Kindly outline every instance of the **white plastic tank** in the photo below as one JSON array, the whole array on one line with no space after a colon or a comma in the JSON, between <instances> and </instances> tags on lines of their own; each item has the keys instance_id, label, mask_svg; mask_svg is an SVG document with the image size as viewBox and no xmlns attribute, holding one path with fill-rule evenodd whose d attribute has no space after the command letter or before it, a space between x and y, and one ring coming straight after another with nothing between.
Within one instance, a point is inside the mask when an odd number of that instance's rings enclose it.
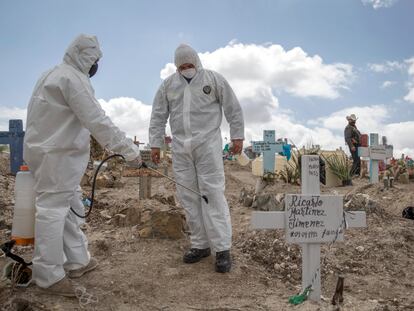
<instances>
[{"instance_id":1,"label":"white plastic tank","mask_svg":"<svg viewBox=\"0 0 414 311\"><path fill-rule=\"evenodd\" d=\"M236 155L235 157L237 161L241 166L245 166L249 164L250 160L244 151L242 151L241 154Z\"/></svg>"},{"instance_id":2,"label":"white plastic tank","mask_svg":"<svg viewBox=\"0 0 414 311\"><path fill-rule=\"evenodd\" d=\"M16 244L21 245L28 245L34 243L35 207L35 199L36 197L34 189L34 180L33 176L29 170L28 166L21 166L20 171L16 174L15 187L15 204L13 216L12 233L12 239L16 240Z\"/></svg>"}]
</instances>

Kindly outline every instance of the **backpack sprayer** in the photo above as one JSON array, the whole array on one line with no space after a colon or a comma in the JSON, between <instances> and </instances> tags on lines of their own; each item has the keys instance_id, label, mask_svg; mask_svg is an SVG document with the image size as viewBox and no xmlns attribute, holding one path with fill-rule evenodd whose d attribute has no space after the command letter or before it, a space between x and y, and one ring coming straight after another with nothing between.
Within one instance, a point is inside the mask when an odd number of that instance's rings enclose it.
<instances>
[{"instance_id":1,"label":"backpack sprayer","mask_svg":"<svg viewBox=\"0 0 414 311\"><path fill-rule=\"evenodd\" d=\"M31 277L31 270L30 268L31 262L27 263L24 259L12 252L12 248L16 245L34 245L35 204L34 179L27 166L21 166L21 170L16 174L15 193L16 198L15 203L12 231L12 240L1 245L0 248L4 253L8 257L15 261L5 267L4 277L15 281L17 286L26 286L30 283ZM93 177L91 193L89 206L89 210L83 215L78 214L71 206L70 209L77 217L86 218L91 214L93 208L96 186L96 180L101 168L105 162L113 158L118 157L126 160L121 154L113 154L102 160L96 169ZM128 166L140 169L145 168L173 182L179 186L198 195L208 204L208 198L199 192L183 185L168 176L163 174L157 170L148 166L145 162L138 163L126 162Z\"/></svg>"}]
</instances>

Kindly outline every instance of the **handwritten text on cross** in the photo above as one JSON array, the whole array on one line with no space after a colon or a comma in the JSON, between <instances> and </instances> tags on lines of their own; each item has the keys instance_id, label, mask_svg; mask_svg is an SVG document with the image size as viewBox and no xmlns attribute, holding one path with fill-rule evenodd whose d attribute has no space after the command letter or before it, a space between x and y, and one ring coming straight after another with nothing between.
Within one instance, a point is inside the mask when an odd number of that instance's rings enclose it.
<instances>
[{"instance_id":1,"label":"handwritten text on cross","mask_svg":"<svg viewBox=\"0 0 414 311\"><path fill-rule=\"evenodd\" d=\"M285 199L286 207L286 238L289 243L313 243L332 242L338 234L338 240L343 239L343 233L341 228L342 216L342 204L343 200L342 196L314 195L287 194Z\"/></svg>"}]
</instances>

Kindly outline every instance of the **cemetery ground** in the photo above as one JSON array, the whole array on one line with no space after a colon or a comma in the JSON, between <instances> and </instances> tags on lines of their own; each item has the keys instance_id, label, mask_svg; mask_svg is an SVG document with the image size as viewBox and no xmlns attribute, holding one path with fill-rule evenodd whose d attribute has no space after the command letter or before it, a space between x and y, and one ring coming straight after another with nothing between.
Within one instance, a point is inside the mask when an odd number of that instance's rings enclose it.
<instances>
[{"instance_id":1,"label":"cemetery ground","mask_svg":"<svg viewBox=\"0 0 414 311\"><path fill-rule=\"evenodd\" d=\"M5 282L0 283L0 310L224 310L339 310L329 304L335 290L338 273L345 277L344 300L340 310L373 310L377 311L396 310L414 310L414 221L400 217L404 207L414 205L414 183L402 184L396 182L394 188L384 190L381 184L369 185L367 179L353 179L353 186L331 188L321 187L321 194L345 194L345 210L365 210L367 214L367 228L346 230L343 242L322 245L322 300L319 304L307 301L299 306L288 305L288 297L299 293L301 282L301 259L299 246L286 243L283 230L267 230L255 231L251 229L250 219L253 208L239 197L244 187L249 194L254 188L257 179L251 175L250 167L240 167L237 163L225 162L226 194L231 212L233 228L233 268L231 273L221 274L214 272L214 257L207 258L198 263L190 265L182 263L183 252L189 245L182 210L176 201L174 184L162 178L152 178L152 199L139 201L137 177L123 177L110 188L101 188L97 191L95 207L85 229L89 240L91 254L101 262L98 269L75 281L93 296L84 295L83 300L57 297L39 293L33 285L25 289L13 288ZM7 174L7 159L0 155L0 244L10 239L12 216L14 177ZM264 192L273 196L273 209L280 208L281 193L300 193L300 186L287 184L279 181L265 188ZM14 249L29 261L33 250L29 246ZM17 308L11 303L17 298L25 299L32 308ZM0 259L0 270L4 267L6 260L3 255Z\"/></svg>"}]
</instances>

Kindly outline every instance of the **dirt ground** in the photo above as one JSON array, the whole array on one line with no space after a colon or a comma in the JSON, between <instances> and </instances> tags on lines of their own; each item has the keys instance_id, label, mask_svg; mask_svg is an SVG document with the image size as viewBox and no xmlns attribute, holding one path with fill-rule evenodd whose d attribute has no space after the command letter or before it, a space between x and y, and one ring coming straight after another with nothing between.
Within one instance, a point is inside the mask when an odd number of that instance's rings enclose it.
<instances>
[{"instance_id":1,"label":"dirt ground","mask_svg":"<svg viewBox=\"0 0 414 311\"><path fill-rule=\"evenodd\" d=\"M183 310L337 310L330 303L339 273L345 277L344 302L339 310L374 311L414 310L414 221L402 218L401 213L404 207L414 205L414 183L404 184L397 183L393 189L385 189L380 185L367 186L368 180L354 179L354 186L333 188L322 187L322 192L342 194L349 198L355 197L355 204L349 209L366 209L368 228L347 230L343 242L322 246L322 301L318 303L307 301L295 307L288 303L288 297L299 293L301 282L301 264L300 247L285 243L283 230L271 230L257 231L251 229L250 219L253 209L242 205L239 201L241 188L253 189L256 182L249 169L226 161L226 196L230 207L233 226L233 268L231 273L221 274L214 272L214 257L209 257L196 264L187 265L182 262L182 255L189 245L186 235L179 239L168 239L156 237L143 238L139 232L140 226L117 226L110 219L114 213L125 207L144 204L148 207L159 204L156 199L138 202L138 177L122 177L122 187L99 189L96 194L95 210L86 227L91 254L99 260L99 268L78 280L77 287L86 289L86 293L79 299L62 298L39 293L35 285L24 288L12 288L6 281L0 282L0 296L1 310ZM10 239L11 222L12 218L14 177L7 174L7 162L4 157L0 159L0 244ZM175 188L172 183L160 178L152 178L152 195L173 196ZM273 193L300 193L300 187L286 184L280 181L266 189ZM30 261L32 248L22 247L15 250ZM12 307L17 297L28 301L31 307ZM7 261L4 256L0 256L1 271Z\"/></svg>"}]
</instances>

